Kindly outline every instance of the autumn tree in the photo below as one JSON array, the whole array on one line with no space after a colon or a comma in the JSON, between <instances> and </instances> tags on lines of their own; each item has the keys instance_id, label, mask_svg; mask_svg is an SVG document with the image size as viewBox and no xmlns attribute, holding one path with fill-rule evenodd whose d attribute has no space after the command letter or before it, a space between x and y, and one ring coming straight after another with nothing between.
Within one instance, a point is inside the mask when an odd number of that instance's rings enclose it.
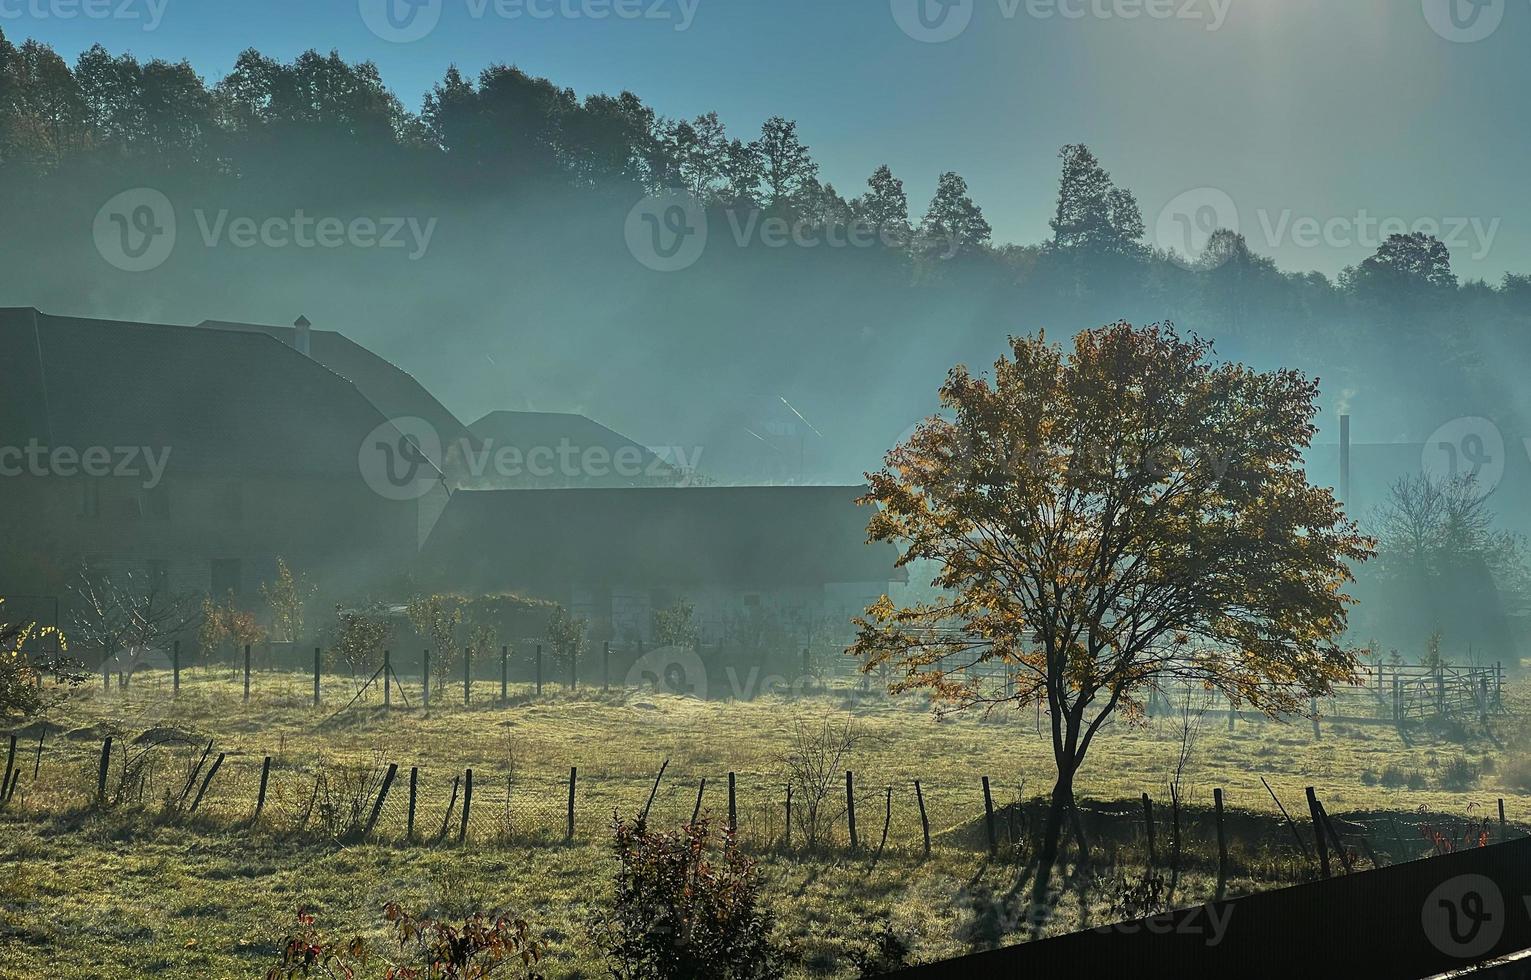
<instances>
[{"instance_id":1,"label":"autumn tree","mask_svg":"<svg viewBox=\"0 0 1531 980\"><path fill-rule=\"evenodd\" d=\"M852 649L868 672L890 665L894 692L926 688L944 710L1022 708L1040 702L1048 715L1056 772L1033 898L1033 914L1040 916L1078 773L1097 734L1111 717L1141 718L1147 692L1170 681L1199 686L1273 716L1291 714L1355 676L1356 655L1337 644L1348 619L1350 564L1370 557L1372 544L1343 513L1330 491L1307 484L1300 453L1313 437L1317 385L1292 369L1261 374L1239 364L1213 363L1211 344L1163 325L1141 328L1119 323L1077 335L1071 352L1038 338L1014 338L989 379L954 367L940 391L945 413L924 421L869 479L870 538L900 544L902 565L929 559L938 567L936 599L900 608L886 596L867 611ZM983 665L1003 666L1015 675L1014 687L982 686L962 670Z\"/></svg>"},{"instance_id":2,"label":"autumn tree","mask_svg":"<svg viewBox=\"0 0 1531 980\"><path fill-rule=\"evenodd\" d=\"M305 575L295 574L284 559L277 558L277 577L272 583L261 583L260 590L271 610L273 638L283 642L297 643L302 637L305 621L305 606L318 590Z\"/></svg>"},{"instance_id":3,"label":"autumn tree","mask_svg":"<svg viewBox=\"0 0 1531 980\"><path fill-rule=\"evenodd\" d=\"M59 703L73 687L79 686L85 678L65 655L67 644L56 627L41 625L34 621L10 617L5 606L5 599L0 596L0 720L28 719ZM42 676L53 671L58 682L45 688Z\"/></svg>"}]
</instances>

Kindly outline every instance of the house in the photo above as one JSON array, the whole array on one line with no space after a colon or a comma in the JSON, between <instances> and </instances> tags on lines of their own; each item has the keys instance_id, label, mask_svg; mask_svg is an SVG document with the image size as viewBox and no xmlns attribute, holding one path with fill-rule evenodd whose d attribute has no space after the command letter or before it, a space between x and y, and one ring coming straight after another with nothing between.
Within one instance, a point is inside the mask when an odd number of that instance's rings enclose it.
<instances>
[{"instance_id":1,"label":"house","mask_svg":"<svg viewBox=\"0 0 1531 980\"><path fill-rule=\"evenodd\" d=\"M0 495L0 594L62 596L79 563L140 571L172 590L234 595L249 608L259 604L258 585L273 575L278 556L313 578L327 596L351 593L404 574L449 496L440 473L353 383L279 339L262 333L52 316L22 308L0 310Z\"/></svg>"},{"instance_id":2,"label":"house","mask_svg":"<svg viewBox=\"0 0 1531 980\"><path fill-rule=\"evenodd\" d=\"M866 543L867 511L856 504L864 487L685 487L681 488L466 491L455 493L424 547L416 567L417 580L435 589L473 594L512 591L558 601L589 621L596 639L649 639L653 614L683 598L695 605L694 620L706 642L717 642L744 621L766 618L806 629L841 629L903 577L893 545Z\"/></svg>"},{"instance_id":3,"label":"house","mask_svg":"<svg viewBox=\"0 0 1531 980\"><path fill-rule=\"evenodd\" d=\"M646 447L583 415L540 412L496 411L471 424L469 430L477 446L467 454L470 476L463 485L478 489L528 489L649 487L674 486L684 481L686 475Z\"/></svg>"}]
</instances>

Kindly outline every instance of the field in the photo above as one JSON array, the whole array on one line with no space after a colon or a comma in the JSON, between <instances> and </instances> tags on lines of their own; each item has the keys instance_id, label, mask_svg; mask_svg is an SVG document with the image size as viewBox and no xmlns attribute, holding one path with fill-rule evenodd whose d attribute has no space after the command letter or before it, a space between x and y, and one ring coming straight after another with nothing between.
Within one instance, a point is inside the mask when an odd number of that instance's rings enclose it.
<instances>
[{"instance_id":1,"label":"field","mask_svg":"<svg viewBox=\"0 0 1531 980\"><path fill-rule=\"evenodd\" d=\"M811 731L846 713L850 693L726 703L635 693L552 693L541 699L518 687L507 705L489 704L499 691L481 684L473 707L440 705L427 714L413 701L385 712L374 692L343 712L338 678L324 708L313 710L306 676L262 673L249 706L227 669L188 671L180 698L171 699L164 677L138 678L128 690L83 690L49 722L19 733L19 788L0 818L0 976L258 977L274 962L298 906L313 907L329 933L382 938L382 904L460 916L477 909L513 908L549 941L551 976L605 976L585 925L611 891L610 823L614 809L629 817L642 808L662 764L669 761L653 805L653 823L674 827L688 820L704 777L702 811L715 825L726 819L728 772L735 772L740 839L763 864L768 900L796 976L852 976L850 954L869 946L883 922L924 961L1018 939L1037 798L1050 788L1050 754L1034 718L936 720L921 701L855 703L863 733L827 788L827 839L808 853L800 826L790 849L783 838L784 756L800 725ZM1215 786L1226 793L1234 846L1228 894L1291 883L1315 874L1259 779L1266 777L1306 835L1305 786L1315 786L1329 813L1374 830L1370 843L1390 861L1429 853L1421 823L1459 829L1505 805L1512 823L1531 814L1507 718L1485 732L1414 731L1406 743L1392 726L1327 724L1317 741L1308 721L1226 723L1208 716L1183 779L1184 866L1167 901L1184 906L1213 897L1216 865L1206 813ZM1099 739L1078 786L1095 846L1088 872L1070 864L1051 932L1102 924L1134 911L1123 886L1141 876L1148 855L1139 795L1154 796L1160 863L1170 847L1168 786L1179 754L1181 723L1177 717L1112 727ZM369 843L339 843L330 834L371 809L383 766L402 766ZM225 759L195 814L163 804L183 792L209 738ZM455 780L471 766L476 783L466 841L459 841L461 805L445 820ZM860 847L849 851L842 769L855 770ZM117 737L108 775L110 807L95 806L102 736ZM416 841L406 841L409 768L419 767ZM926 801L934 846L926 858L912 785L918 778ZM988 853L982 776L990 776L998 850ZM272 757L265 811L251 826L263 760ZM570 767L577 767L574 836L566 841ZM1528 693L1518 680L1505 693L1518 714Z\"/></svg>"}]
</instances>

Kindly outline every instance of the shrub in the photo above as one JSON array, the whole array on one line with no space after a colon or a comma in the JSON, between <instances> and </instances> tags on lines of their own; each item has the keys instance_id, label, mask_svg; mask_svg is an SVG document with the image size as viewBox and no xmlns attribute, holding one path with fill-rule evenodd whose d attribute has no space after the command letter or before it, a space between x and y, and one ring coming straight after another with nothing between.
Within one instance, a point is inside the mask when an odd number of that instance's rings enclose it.
<instances>
[{"instance_id":1,"label":"shrub","mask_svg":"<svg viewBox=\"0 0 1531 980\"><path fill-rule=\"evenodd\" d=\"M1408 782L1409 776L1402 768L1395 764L1389 764L1384 769L1380 777L1380 782L1383 787L1395 789L1403 786Z\"/></svg>"},{"instance_id":2,"label":"shrub","mask_svg":"<svg viewBox=\"0 0 1531 980\"><path fill-rule=\"evenodd\" d=\"M1417 772L1411 772L1407 774L1406 784L1407 788L1412 791L1418 791L1423 790L1426 786L1426 781L1424 776Z\"/></svg>"},{"instance_id":3,"label":"shrub","mask_svg":"<svg viewBox=\"0 0 1531 980\"><path fill-rule=\"evenodd\" d=\"M1457 756L1447 761L1440 771L1438 778L1440 789L1447 791L1464 791L1472 789L1476 784L1480 774L1477 766L1465 757Z\"/></svg>"},{"instance_id":4,"label":"shrub","mask_svg":"<svg viewBox=\"0 0 1531 980\"><path fill-rule=\"evenodd\" d=\"M545 953L543 944L532 938L526 921L503 914L472 913L460 926L429 918L415 918L395 903L388 903L383 912L402 962L379 957L374 972L365 972L374 958L365 941L358 937L331 941L321 935L314 912L302 908L297 913L297 930L284 941L281 962L266 973L267 980L289 980L300 977L354 978L373 976L394 980L465 980L500 974L499 968L509 966L513 972L518 964L523 978L542 980L537 968Z\"/></svg>"},{"instance_id":5,"label":"shrub","mask_svg":"<svg viewBox=\"0 0 1531 980\"><path fill-rule=\"evenodd\" d=\"M880 931L866 944L852 949L847 956L861 978L874 977L908 968L912 947L910 942L893 930L891 924L885 923Z\"/></svg>"},{"instance_id":6,"label":"shrub","mask_svg":"<svg viewBox=\"0 0 1531 980\"><path fill-rule=\"evenodd\" d=\"M614 849L621 864L616 877L614 907L610 914L596 917L590 923L591 938L608 959L612 975L623 980L725 980L781 977L783 960L770 939L773 917L759 905L760 878L754 862L740 852L733 834L725 830L718 845L713 845L705 819L669 834L649 831L641 818L630 824L613 815Z\"/></svg>"}]
</instances>

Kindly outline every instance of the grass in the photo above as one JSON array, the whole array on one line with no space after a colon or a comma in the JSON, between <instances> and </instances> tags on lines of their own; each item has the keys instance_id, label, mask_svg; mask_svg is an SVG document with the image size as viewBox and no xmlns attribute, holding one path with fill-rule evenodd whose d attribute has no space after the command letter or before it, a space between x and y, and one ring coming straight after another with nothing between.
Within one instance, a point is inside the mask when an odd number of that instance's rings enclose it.
<instances>
[{"instance_id":1,"label":"grass","mask_svg":"<svg viewBox=\"0 0 1531 980\"><path fill-rule=\"evenodd\" d=\"M663 760L670 762L652 810L655 824L677 825L690 817L700 779L707 778L702 811L715 823L725 820L727 772L736 772L741 839L761 860L767 895L797 976L850 976L849 955L886 923L928 961L1019 939L1035 799L1050 789L1050 751L1029 717L936 721L921 703L863 702L856 711L870 737L853 750L861 850L847 853L842 783L828 795L835 826L830 847L814 855L784 849L782 756L795 724L846 710L846 695L727 704L656 696L515 692L509 706L457 706L383 710L372 696L334 718L343 698L314 712L307 677L257 674L255 702L247 707L226 671L192 671L174 701L159 678L139 679L126 691L85 690L53 717L36 782L30 776L35 733L20 743L21 787L0 820L0 975L217 977L261 975L274 963L296 908L311 905L333 934L382 936L379 909L387 901L458 917L476 909L513 907L549 940L552 976L601 976L605 970L585 940L585 921L608 898L614 865L606 831L614 809L630 816L642 807ZM1512 819L1531 813L1531 794L1499 785L1513 755L1487 738L1458 740L1370 725L1329 725L1316 741L1308 723L1241 722L1232 733L1209 717L1187 780L1186 868L1172 903L1205 902L1216 889L1209 828L1200 818L1218 786L1238 815L1231 894L1289 883L1311 875L1259 779L1267 778L1306 831L1303 786L1315 785L1331 815L1388 812L1407 824L1419 809L1462 817L1495 814L1494 799L1504 797ZM1168 783L1178 747L1178 723L1113 726L1099 738L1077 786L1081 798L1100 805L1091 822L1096 861L1089 873L1072 867L1051 931L1066 931L1127 916L1121 884L1141 874L1146 857L1136 799L1146 790L1157 800L1159 854L1168 853ZM156 748L122 803L105 809L92 805L102 732L120 732L109 781L115 795L136 734L157 727L211 738L227 758L195 816L162 801L181 792L203 745ZM403 766L371 843L337 842L320 832L322 804L370 811L379 763ZM471 766L476 776L468 841L457 842L459 803L445 840L435 843L455 777ZM983 827L982 775L991 776L1002 854L989 857ZM267 805L259 825L248 826L263 756L274 757ZM921 779L936 845L924 859L912 780ZM408 771L420 766L416 843L405 842ZM569 767L578 766L576 837L564 842ZM886 850L873 867L889 786L894 789ZM1389 848L1416 857L1426 846L1405 828ZM1529 693L1517 684L1509 693L1518 710ZM499 692L484 683L474 697L485 702ZM332 787L314 793L319 771Z\"/></svg>"}]
</instances>

